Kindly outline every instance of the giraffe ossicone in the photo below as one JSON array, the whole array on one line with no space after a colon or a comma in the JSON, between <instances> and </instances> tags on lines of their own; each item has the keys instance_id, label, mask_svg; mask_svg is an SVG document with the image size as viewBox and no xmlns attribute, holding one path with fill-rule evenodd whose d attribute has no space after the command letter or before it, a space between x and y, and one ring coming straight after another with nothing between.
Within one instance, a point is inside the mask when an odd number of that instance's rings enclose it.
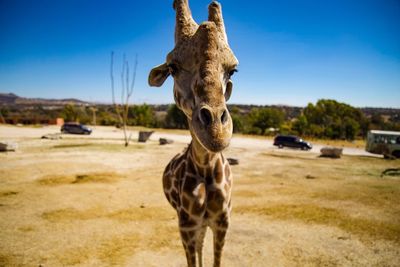
<instances>
[{"instance_id":1,"label":"giraffe ossicone","mask_svg":"<svg viewBox=\"0 0 400 267\"><path fill-rule=\"evenodd\" d=\"M196 266L196 254L199 266L203 264L202 253L203 242L207 227L212 228L214 244L214 267L220 266L222 252L229 223L231 208L231 198L232 176L229 164L221 152L229 145L232 134L232 120L225 103L231 95L233 84L231 77L237 69L238 61L229 47L220 4L214 1L208 6L209 12L208 21L204 22L199 25L193 20L187 0L175 0L173 6L176 12L175 47L166 57L166 62L152 69L149 75L149 85L154 86L161 86L168 77L172 76L174 80L174 97L176 104L186 115L192 140L187 149L173 158L164 170L163 183L164 192L168 201L177 212L181 237L186 254L188 266L192 267Z\"/></svg>"}]
</instances>

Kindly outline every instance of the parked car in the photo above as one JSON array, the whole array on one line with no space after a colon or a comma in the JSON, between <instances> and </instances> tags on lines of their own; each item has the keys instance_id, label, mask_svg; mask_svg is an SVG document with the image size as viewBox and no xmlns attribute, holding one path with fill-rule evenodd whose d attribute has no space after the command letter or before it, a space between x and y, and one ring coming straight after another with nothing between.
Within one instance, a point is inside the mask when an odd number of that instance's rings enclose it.
<instances>
[{"instance_id":1,"label":"parked car","mask_svg":"<svg viewBox=\"0 0 400 267\"><path fill-rule=\"evenodd\" d=\"M300 138L296 136L286 135L279 135L275 137L273 145L280 147L278 148L288 147L295 148L299 148L303 150L308 150L312 149L312 144L303 140Z\"/></svg>"},{"instance_id":2,"label":"parked car","mask_svg":"<svg viewBox=\"0 0 400 267\"><path fill-rule=\"evenodd\" d=\"M64 123L66 124L62 125L61 130L62 133L79 134L87 134L87 135L91 134L92 130L86 126L81 124L71 123Z\"/></svg>"}]
</instances>

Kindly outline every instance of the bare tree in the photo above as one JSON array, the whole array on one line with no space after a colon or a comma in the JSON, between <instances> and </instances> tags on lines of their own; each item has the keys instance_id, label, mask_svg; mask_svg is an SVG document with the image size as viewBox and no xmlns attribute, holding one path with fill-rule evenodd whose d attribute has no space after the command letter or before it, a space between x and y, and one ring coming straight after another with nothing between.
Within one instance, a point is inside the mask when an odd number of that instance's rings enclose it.
<instances>
[{"instance_id":1,"label":"bare tree","mask_svg":"<svg viewBox=\"0 0 400 267\"><path fill-rule=\"evenodd\" d=\"M129 107L129 100L132 95L135 82L136 73L137 67L137 57L136 55L132 73L132 77L130 77L130 72L129 63L124 53L123 58L121 74L121 98L120 103L117 102L115 97L114 78L113 72L114 64L114 52L111 52L110 76L111 80L112 100L119 122L122 127L124 135L125 144L126 148L129 144L132 134L130 133L128 137L127 126Z\"/></svg>"}]
</instances>

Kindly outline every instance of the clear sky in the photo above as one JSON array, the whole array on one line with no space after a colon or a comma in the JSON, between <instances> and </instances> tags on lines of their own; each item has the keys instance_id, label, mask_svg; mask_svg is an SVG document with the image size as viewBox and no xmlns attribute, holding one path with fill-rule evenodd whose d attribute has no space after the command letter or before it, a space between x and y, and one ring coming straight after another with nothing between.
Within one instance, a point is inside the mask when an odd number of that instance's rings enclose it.
<instances>
[{"instance_id":1,"label":"clear sky","mask_svg":"<svg viewBox=\"0 0 400 267\"><path fill-rule=\"evenodd\" d=\"M249 1L221 0L230 45L240 62L239 71L234 77L234 88L230 103L245 104L284 104L302 106L322 98L330 98L356 106L400 107L400 0L326 0L291 0L255 0ZM0 92L12 92L24 97L67 98L72 97L90 101L111 102L109 70L110 52L115 51L115 64L120 63L123 52L132 60L138 54L138 70L133 99L135 103L173 103L172 84L170 79L160 89L147 86L147 76L153 66L163 63L166 55L173 48L174 14L171 0L136 1L66 0L0 0ZM206 21L208 0L189 0L194 18L197 22Z\"/></svg>"}]
</instances>

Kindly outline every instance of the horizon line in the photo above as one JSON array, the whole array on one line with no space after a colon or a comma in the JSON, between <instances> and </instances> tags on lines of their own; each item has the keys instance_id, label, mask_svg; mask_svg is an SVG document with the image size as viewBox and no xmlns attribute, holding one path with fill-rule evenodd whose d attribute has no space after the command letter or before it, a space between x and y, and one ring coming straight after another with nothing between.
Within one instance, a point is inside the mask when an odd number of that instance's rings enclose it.
<instances>
[{"instance_id":1,"label":"horizon line","mask_svg":"<svg viewBox=\"0 0 400 267\"><path fill-rule=\"evenodd\" d=\"M79 98L73 97L56 98L36 97L27 97L16 94L12 92L0 92L0 94L7 95L14 95L20 98L31 99L52 100L57 101L61 101L65 100L72 99L82 102L95 104L102 105L114 105L110 100L110 102L96 101L90 101ZM305 108L309 104L317 104L310 101L306 104L304 106L279 103L275 104L265 104L243 103L227 103L227 105L239 105L262 106L283 106L299 108ZM352 105L348 103L339 101L335 99L327 98L321 98L316 101L323 100L333 100L337 102L346 104L356 108L365 108L388 109L400 109L400 107L386 106L358 106ZM145 104L152 105L168 105L175 104L174 102L164 103L159 103L155 102L153 103L144 101L142 102L136 102L132 101L129 105L141 105Z\"/></svg>"}]
</instances>

